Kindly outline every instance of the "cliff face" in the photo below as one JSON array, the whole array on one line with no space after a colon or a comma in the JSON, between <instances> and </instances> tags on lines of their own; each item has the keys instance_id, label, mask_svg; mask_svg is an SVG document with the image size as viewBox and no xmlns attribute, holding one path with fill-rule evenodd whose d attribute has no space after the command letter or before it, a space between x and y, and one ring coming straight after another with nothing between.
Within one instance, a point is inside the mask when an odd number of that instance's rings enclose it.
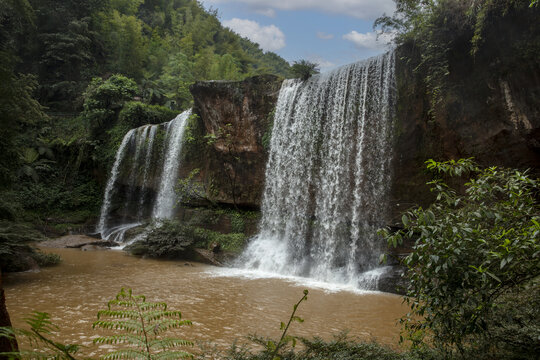
<instances>
[{"instance_id":1,"label":"cliff face","mask_svg":"<svg viewBox=\"0 0 540 360\"><path fill-rule=\"evenodd\" d=\"M395 145L391 199L391 212L395 220L404 209L416 204L427 205L433 199L425 183L429 180L424 164L427 159L445 160L472 157L482 165L494 165L525 169L529 168L538 175L540 170L540 101L540 65L537 59L511 56L494 44L486 43L474 60L465 50L451 59L448 89L433 116L430 112L429 95L422 79L404 59L418 57L413 47L404 46L398 49L396 69L398 97L395 125ZM189 130L194 138L205 140L192 143L186 148L181 177L186 177L194 169L201 169L194 178L204 185L216 202L250 208L259 208L263 188L267 153L262 139L270 135L272 115L282 80L271 76L252 77L242 82L198 82L191 89L195 100L194 113L198 115ZM491 37L503 36L500 29L491 29Z\"/></svg>"},{"instance_id":2,"label":"cliff face","mask_svg":"<svg viewBox=\"0 0 540 360\"><path fill-rule=\"evenodd\" d=\"M398 84L398 105L396 123L394 178L392 189L392 212L396 220L399 212L414 204L427 205L432 199L425 182L429 179L424 171L424 161L431 158L441 161L452 159L474 157L479 164L486 166L500 166L531 170L536 176L540 176L540 79L540 60L520 50L524 40L526 21L508 16L503 23L492 25L486 29L485 42L475 56L470 55L468 39L456 44L449 58L449 75L441 101L430 115L429 95L420 74L415 74L411 65L403 60L397 62L396 69ZM418 59L420 54L415 53L414 46L402 46L398 51L396 58Z\"/></svg>"},{"instance_id":3,"label":"cliff face","mask_svg":"<svg viewBox=\"0 0 540 360\"><path fill-rule=\"evenodd\" d=\"M270 136L274 109L281 85L282 79L269 75L249 78L238 82L226 82L216 81L198 82L190 87L194 100L193 113L198 116L192 119L188 129L188 140L182 166L180 177L185 178L196 169L194 178L205 189L210 201L242 208L259 209L264 183L267 154L263 139ZM197 202L197 198L190 201Z\"/></svg>"}]
</instances>

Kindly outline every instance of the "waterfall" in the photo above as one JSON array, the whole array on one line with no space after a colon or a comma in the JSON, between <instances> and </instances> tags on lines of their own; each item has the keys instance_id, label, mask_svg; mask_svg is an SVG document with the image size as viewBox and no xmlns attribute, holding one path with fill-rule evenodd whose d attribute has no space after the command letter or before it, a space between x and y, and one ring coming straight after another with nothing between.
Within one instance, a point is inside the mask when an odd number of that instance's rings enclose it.
<instances>
[{"instance_id":1,"label":"waterfall","mask_svg":"<svg viewBox=\"0 0 540 360\"><path fill-rule=\"evenodd\" d=\"M269 157L266 170L266 182L262 205L262 216L258 235L251 241L238 263L247 268L283 274L305 276L328 282L351 284L362 287L373 287L382 241L377 237L376 230L385 224L388 189L390 182L391 141L395 84L393 51L383 55L343 67L329 73L313 77L307 81L287 80L283 83L276 105Z\"/></svg>"},{"instance_id":2,"label":"waterfall","mask_svg":"<svg viewBox=\"0 0 540 360\"><path fill-rule=\"evenodd\" d=\"M107 183L99 221L97 231L101 234L102 238L122 243L125 232L131 228L140 224L144 218L168 218L172 217L176 200L174 189L178 177L179 163L183 140L183 136L187 120L191 114L191 109L180 114L174 119L167 123L154 125L147 125L128 131L116 153L114 163ZM159 178L157 186L157 195L151 194L151 189L156 188L154 178Z\"/></svg>"},{"instance_id":3,"label":"waterfall","mask_svg":"<svg viewBox=\"0 0 540 360\"><path fill-rule=\"evenodd\" d=\"M191 114L191 110L187 110L172 121L166 125L166 138L167 140L165 160L158 193L153 213L153 218L168 218L172 217L176 196L174 189L178 176L178 171L180 164L180 156L182 148L182 140L187 120Z\"/></svg>"}]
</instances>

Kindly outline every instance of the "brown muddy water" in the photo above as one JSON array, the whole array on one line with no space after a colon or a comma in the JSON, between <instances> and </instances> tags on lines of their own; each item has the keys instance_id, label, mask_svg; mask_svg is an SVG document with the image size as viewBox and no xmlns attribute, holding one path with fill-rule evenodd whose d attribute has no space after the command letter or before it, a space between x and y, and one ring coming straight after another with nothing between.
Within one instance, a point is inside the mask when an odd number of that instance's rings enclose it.
<instances>
[{"instance_id":1,"label":"brown muddy water","mask_svg":"<svg viewBox=\"0 0 540 360\"><path fill-rule=\"evenodd\" d=\"M54 322L59 326L58 339L66 343L75 343L87 346L80 355L93 356L107 352L107 346L98 347L91 342L101 332L92 329L97 311L106 307L107 301L113 298L122 287L132 288L134 293L146 295L148 301L164 301L169 305L169 309L182 311L183 317L193 321L193 325L179 330L173 335L197 342L210 342L222 349L227 349L235 341L250 344L245 335L254 334L276 338L280 335L280 321L286 321L291 313L293 304L301 298L303 289L309 289L308 301L299 306L298 315L305 319L304 323L293 323L290 334L310 337L317 336L328 339L344 330L348 330L350 336L365 340L373 339L393 347L397 346L399 335L398 319L408 311L399 296L383 293L350 291L296 279L274 278L194 263L152 260L130 256L121 251L82 251L74 249L53 249L64 258L61 265L32 272L5 275L4 280L8 309L15 327L24 327L24 318L34 310L50 313Z\"/></svg>"}]
</instances>

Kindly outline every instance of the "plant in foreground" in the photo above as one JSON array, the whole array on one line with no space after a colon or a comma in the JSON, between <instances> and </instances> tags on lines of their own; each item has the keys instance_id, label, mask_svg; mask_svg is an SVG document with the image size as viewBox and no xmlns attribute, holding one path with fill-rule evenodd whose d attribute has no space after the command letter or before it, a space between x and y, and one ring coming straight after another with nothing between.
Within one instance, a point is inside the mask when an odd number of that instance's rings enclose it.
<instances>
[{"instance_id":1,"label":"plant in foreground","mask_svg":"<svg viewBox=\"0 0 540 360\"><path fill-rule=\"evenodd\" d=\"M526 294L540 275L540 207L538 203L539 182L526 172L495 167L481 168L470 159L463 159L458 161L436 162L432 160L427 161L427 168L435 173L435 179L429 183L436 195L436 201L427 209L418 207L407 212L402 217L403 229L394 233L387 230L381 232L394 247L405 239L416 240L412 252L403 260L408 268L409 286L406 300L411 308L411 313L402 320L405 330L415 345L433 344L449 354L472 352L483 353L500 353L501 345L510 350L514 339L497 337L497 327L505 326L490 320L504 304L507 294ZM460 191L460 186L452 187L443 179L449 177L457 178L467 174L470 179ZM526 351L533 354L540 348L534 341L527 344L520 343L519 353L524 356ZM536 328L533 323L521 325L527 328ZM425 341L426 334L430 339Z\"/></svg>"},{"instance_id":2,"label":"plant in foreground","mask_svg":"<svg viewBox=\"0 0 540 360\"><path fill-rule=\"evenodd\" d=\"M180 311L167 311L167 304L163 302L147 302L144 295L133 295L132 290L122 288L114 300L108 302L108 308L98 312L98 321L94 322L93 328L101 328L115 331L114 335L99 337L94 340L95 344L123 345L125 348L113 351L100 358L108 360L119 359L163 360L185 358L194 358L191 353L177 349L181 347L194 345L191 341L168 337L159 336L165 331L185 325L192 325L190 320L182 320ZM0 337L12 339L16 336L25 337L35 350L12 351L0 354L0 359L40 359L77 360L74 356L79 349L78 345L67 345L51 340L51 336L59 328L51 322L49 314L42 312L34 312L26 321L31 330L15 329L8 327L0 327Z\"/></svg>"},{"instance_id":3,"label":"plant in foreground","mask_svg":"<svg viewBox=\"0 0 540 360\"><path fill-rule=\"evenodd\" d=\"M166 359L193 358L192 354L176 348L182 346L189 346L194 345L191 341L168 337L161 337L160 334L170 329L177 328L184 325L192 325L190 320L182 320L180 311L167 311L167 304L163 302L147 302L144 295L133 295L131 289L126 290L122 288L114 300L108 301L108 309L98 312L98 320L92 326L116 331L120 330L124 334L99 337L93 341L98 344L126 344L129 348L113 351L101 358L106 359Z\"/></svg>"},{"instance_id":4,"label":"plant in foreground","mask_svg":"<svg viewBox=\"0 0 540 360\"><path fill-rule=\"evenodd\" d=\"M0 358L11 359L45 359L75 360L74 354L79 350L79 346L72 344L65 345L54 341L50 338L54 331L58 331L58 327L51 322L50 317L48 313L35 311L29 317L25 319L26 323L30 326L30 330L20 329L14 329L10 327L4 327L0 328L0 337L12 339L18 336L26 338L32 347L39 350L23 350L4 353L0 353Z\"/></svg>"}]
</instances>

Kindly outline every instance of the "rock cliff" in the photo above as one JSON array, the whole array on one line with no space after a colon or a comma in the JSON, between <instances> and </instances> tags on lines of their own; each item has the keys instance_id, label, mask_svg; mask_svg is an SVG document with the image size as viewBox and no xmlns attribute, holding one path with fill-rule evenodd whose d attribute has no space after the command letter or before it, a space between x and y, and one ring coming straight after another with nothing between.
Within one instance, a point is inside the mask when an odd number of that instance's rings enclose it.
<instances>
[{"instance_id":1,"label":"rock cliff","mask_svg":"<svg viewBox=\"0 0 540 360\"><path fill-rule=\"evenodd\" d=\"M281 85L282 79L269 75L248 78L238 82L208 81L195 83L190 89L194 98L193 112L198 116L193 118L188 128L187 141L180 178L185 178L197 168L194 178L205 188L210 201L239 208L259 209L264 183L265 166L267 155L263 139L270 136L274 109Z\"/></svg>"}]
</instances>

